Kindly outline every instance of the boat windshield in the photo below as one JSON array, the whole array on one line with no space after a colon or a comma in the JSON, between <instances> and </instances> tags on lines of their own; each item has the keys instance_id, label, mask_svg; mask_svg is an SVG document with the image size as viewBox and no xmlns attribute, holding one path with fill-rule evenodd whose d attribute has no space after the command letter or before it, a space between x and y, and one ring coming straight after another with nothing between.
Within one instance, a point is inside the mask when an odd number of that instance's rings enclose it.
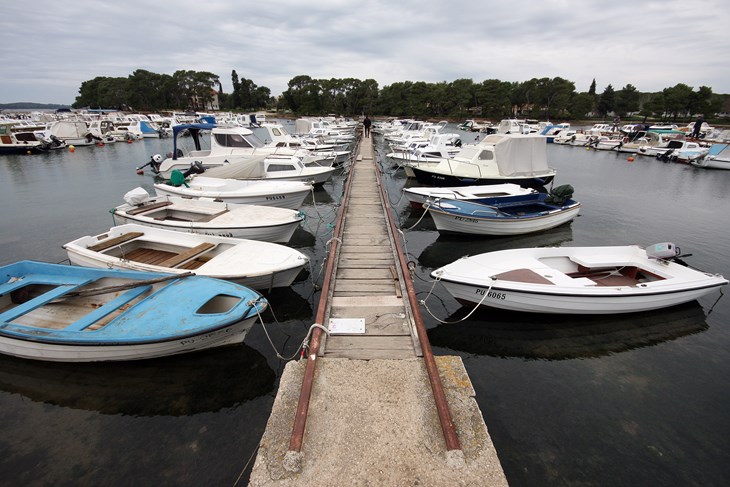
<instances>
[{"instance_id":1,"label":"boat windshield","mask_svg":"<svg viewBox=\"0 0 730 487\"><path fill-rule=\"evenodd\" d=\"M217 144L223 147L256 148L263 147L263 142L255 136L247 136L239 134L214 134Z\"/></svg>"}]
</instances>

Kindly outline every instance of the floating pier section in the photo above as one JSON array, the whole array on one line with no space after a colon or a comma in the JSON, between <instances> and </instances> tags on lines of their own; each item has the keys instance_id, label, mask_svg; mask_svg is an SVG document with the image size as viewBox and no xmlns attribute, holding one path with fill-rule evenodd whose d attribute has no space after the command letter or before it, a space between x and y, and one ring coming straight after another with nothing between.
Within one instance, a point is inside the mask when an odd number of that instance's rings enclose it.
<instances>
[{"instance_id":1,"label":"floating pier section","mask_svg":"<svg viewBox=\"0 0 730 487\"><path fill-rule=\"evenodd\" d=\"M477 404L474 389L459 356L433 357L397 232L373 153L372 138L363 138L358 146L356 159L350 169L329 254L316 321L329 331L315 328L306 359L287 363L249 481L250 486L388 486L392 485L465 486L508 486L507 481Z\"/></svg>"}]
</instances>

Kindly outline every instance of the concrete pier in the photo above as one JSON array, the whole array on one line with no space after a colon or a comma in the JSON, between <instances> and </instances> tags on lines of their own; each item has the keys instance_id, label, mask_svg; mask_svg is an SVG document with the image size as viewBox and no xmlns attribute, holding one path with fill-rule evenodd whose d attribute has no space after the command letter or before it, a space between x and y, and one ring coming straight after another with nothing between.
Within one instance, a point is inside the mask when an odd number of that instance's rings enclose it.
<instances>
[{"instance_id":1,"label":"concrete pier","mask_svg":"<svg viewBox=\"0 0 730 487\"><path fill-rule=\"evenodd\" d=\"M447 449L428 375L415 332L411 304L403 286L403 272L394 257L393 236L385 223L387 216L374 173L378 169L372 155L372 139L364 139L352 173L352 200L343 205L345 224L332 285L327 297L326 326L332 318L365 319L365 332L329 336L323 345L323 352L318 356L301 452L288 451L305 371L305 361L291 362L286 366L250 479L250 486L388 486L392 485L465 486L506 486L507 482L477 403L471 383L460 357L435 357L436 364L461 449Z\"/></svg>"}]
</instances>

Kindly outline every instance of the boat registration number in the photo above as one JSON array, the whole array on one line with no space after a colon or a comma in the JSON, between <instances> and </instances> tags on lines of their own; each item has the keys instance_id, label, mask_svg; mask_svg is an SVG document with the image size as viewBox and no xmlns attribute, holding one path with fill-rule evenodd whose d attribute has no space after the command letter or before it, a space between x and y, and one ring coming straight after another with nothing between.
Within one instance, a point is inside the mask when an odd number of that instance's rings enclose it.
<instances>
[{"instance_id":1,"label":"boat registration number","mask_svg":"<svg viewBox=\"0 0 730 487\"><path fill-rule=\"evenodd\" d=\"M486 289L477 288L475 293L484 296L486 292L487 293L487 297L490 298L495 299L502 300L506 299L506 293L505 293L490 291L489 290L488 294Z\"/></svg>"},{"instance_id":2,"label":"boat registration number","mask_svg":"<svg viewBox=\"0 0 730 487\"><path fill-rule=\"evenodd\" d=\"M471 223L477 223L480 221L477 219L461 217L457 216L458 217L454 217L456 221L461 221Z\"/></svg>"},{"instance_id":3,"label":"boat registration number","mask_svg":"<svg viewBox=\"0 0 730 487\"><path fill-rule=\"evenodd\" d=\"M285 199L285 196L283 195L273 195L271 196L266 196L266 200L281 200Z\"/></svg>"}]
</instances>

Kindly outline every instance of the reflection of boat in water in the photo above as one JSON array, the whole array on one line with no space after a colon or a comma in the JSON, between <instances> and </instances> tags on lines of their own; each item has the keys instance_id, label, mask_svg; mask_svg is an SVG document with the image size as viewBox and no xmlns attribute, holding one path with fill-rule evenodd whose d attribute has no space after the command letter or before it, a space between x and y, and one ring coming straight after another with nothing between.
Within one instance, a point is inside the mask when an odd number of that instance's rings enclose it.
<instances>
[{"instance_id":1,"label":"reflection of boat in water","mask_svg":"<svg viewBox=\"0 0 730 487\"><path fill-rule=\"evenodd\" d=\"M707 330L706 316L701 305L696 301L665 309L631 314L629 319L624 315L563 315L557 321L555 315L521 313L492 309L488 311L477 310L467 321L441 325L428 331L429 338L433 346L482 355L554 360L597 357L658 344ZM470 313L470 309L462 308L444 321L455 321Z\"/></svg>"},{"instance_id":2,"label":"reflection of boat in water","mask_svg":"<svg viewBox=\"0 0 730 487\"><path fill-rule=\"evenodd\" d=\"M113 415L156 416L182 416L217 411L256 398L273 390L276 376L263 355L253 348L244 345L144 361L117 363L55 363L23 360L7 356L0 356L0 391L19 394L37 402Z\"/></svg>"},{"instance_id":3,"label":"reflection of boat in water","mask_svg":"<svg viewBox=\"0 0 730 487\"><path fill-rule=\"evenodd\" d=\"M438 239L424 249L417 260L424 267L435 269L447 264L466 255L476 255L487 252L517 248L559 246L566 242L570 242L573 236L571 225L566 225L534 234L518 235L501 237L465 238L453 235L440 235Z\"/></svg>"},{"instance_id":4,"label":"reflection of boat in water","mask_svg":"<svg viewBox=\"0 0 730 487\"><path fill-rule=\"evenodd\" d=\"M269 307L262 315L266 327L275 321L282 322L292 320L309 320L314 314L311 303L292 288L276 288L267 294L267 300L269 303Z\"/></svg>"}]
</instances>

